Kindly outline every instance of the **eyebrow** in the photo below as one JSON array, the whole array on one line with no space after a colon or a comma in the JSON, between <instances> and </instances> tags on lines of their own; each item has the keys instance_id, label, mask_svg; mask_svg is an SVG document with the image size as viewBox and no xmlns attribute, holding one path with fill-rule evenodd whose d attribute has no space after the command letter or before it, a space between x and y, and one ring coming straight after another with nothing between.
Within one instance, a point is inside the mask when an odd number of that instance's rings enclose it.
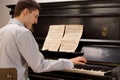
<instances>
[{"instance_id":1,"label":"eyebrow","mask_svg":"<svg viewBox=\"0 0 120 80\"><path fill-rule=\"evenodd\" d=\"M39 18L40 15L37 15L34 17Z\"/></svg>"}]
</instances>

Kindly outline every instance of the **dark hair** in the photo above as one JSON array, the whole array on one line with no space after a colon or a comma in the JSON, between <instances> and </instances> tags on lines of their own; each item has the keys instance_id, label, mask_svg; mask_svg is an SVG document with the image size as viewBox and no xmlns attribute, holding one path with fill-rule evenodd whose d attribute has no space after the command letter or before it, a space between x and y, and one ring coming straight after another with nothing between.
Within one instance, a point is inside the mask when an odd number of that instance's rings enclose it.
<instances>
[{"instance_id":1,"label":"dark hair","mask_svg":"<svg viewBox=\"0 0 120 80\"><path fill-rule=\"evenodd\" d=\"M27 9L31 12L36 9L40 11L40 9L41 9L39 4L34 0L19 0L16 6L15 5L14 17L16 17L20 15L23 9L24 10L25 8L29 8Z\"/></svg>"}]
</instances>

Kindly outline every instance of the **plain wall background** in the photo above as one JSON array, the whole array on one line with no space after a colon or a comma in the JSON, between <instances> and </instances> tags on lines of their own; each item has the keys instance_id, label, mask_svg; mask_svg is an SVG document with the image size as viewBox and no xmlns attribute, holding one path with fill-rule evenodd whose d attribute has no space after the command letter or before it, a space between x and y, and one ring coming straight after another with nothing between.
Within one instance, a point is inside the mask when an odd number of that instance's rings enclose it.
<instances>
[{"instance_id":1,"label":"plain wall background","mask_svg":"<svg viewBox=\"0 0 120 80\"><path fill-rule=\"evenodd\" d=\"M9 20L11 17L9 14L10 9L6 7L6 5L10 5L14 4L15 5L16 4L18 0L0 0L0 28L7 24ZM55 2L68 1L77 1L75 0L35 0L39 3L51 2Z\"/></svg>"},{"instance_id":2,"label":"plain wall background","mask_svg":"<svg viewBox=\"0 0 120 80\"><path fill-rule=\"evenodd\" d=\"M11 4L16 4L18 0L0 0L0 28L7 24L9 20L11 17L9 14L10 9L9 9L5 6Z\"/></svg>"}]
</instances>

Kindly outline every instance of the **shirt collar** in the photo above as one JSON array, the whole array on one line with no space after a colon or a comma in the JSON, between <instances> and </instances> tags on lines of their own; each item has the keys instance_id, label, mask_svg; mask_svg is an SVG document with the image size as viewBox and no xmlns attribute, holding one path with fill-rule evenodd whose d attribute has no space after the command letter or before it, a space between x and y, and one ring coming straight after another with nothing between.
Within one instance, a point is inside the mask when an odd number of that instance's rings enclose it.
<instances>
[{"instance_id":1,"label":"shirt collar","mask_svg":"<svg viewBox=\"0 0 120 80\"><path fill-rule=\"evenodd\" d=\"M21 26L24 26L23 22L22 22L19 20L15 18L11 19L10 19L8 23L9 24L17 24Z\"/></svg>"}]
</instances>

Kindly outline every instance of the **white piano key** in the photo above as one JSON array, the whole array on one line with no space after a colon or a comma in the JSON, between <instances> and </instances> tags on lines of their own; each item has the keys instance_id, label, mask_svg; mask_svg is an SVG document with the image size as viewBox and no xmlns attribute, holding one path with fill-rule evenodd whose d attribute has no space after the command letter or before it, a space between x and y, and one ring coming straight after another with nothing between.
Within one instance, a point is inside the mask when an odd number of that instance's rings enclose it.
<instances>
[{"instance_id":1,"label":"white piano key","mask_svg":"<svg viewBox=\"0 0 120 80\"><path fill-rule=\"evenodd\" d=\"M105 72L103 71L90 70L81 69L75 68L71 69L68 69L64 71L73 72L86 74L95 75L104 76Z\"/></svg>"}]
</instances>

